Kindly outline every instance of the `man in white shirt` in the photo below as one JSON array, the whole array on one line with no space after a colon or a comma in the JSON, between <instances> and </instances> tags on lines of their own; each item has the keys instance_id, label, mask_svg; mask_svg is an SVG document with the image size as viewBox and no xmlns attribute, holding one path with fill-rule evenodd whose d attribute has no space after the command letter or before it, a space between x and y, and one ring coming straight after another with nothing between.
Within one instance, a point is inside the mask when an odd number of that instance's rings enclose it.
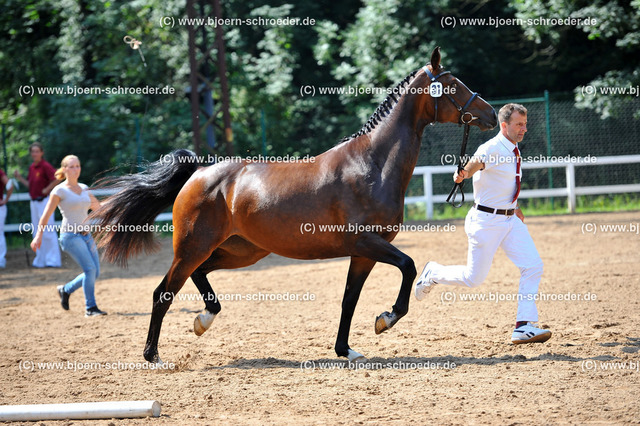
<instances>
[{"instance_id":1,"label":"man in white shirt","mask_svg":"<svg viewBox=\"0 0 640 426\"><path fill-rule=\"evenodd\" d=\"M454 173L454 181L458 183L473 176L474 204L466 216L465 227L469 243L467 265L444 266L434 262L428 262L417 281L415 292L416 300L422 300L436 284L477 287L487 278L496 250L501 246L508 257L521 271L518 296L518 305L515 328L511 339L514 344L548 341L552 332L537 327L538 313L535 300L543 270L543 263L525 224L523 215L517 204L522 174L520 154L518 146L527 130L527 109L522 105L510 103L502 107L499 112L500 132L493 138L481 145L462 171Z\"/></svg>"}]
</instances>

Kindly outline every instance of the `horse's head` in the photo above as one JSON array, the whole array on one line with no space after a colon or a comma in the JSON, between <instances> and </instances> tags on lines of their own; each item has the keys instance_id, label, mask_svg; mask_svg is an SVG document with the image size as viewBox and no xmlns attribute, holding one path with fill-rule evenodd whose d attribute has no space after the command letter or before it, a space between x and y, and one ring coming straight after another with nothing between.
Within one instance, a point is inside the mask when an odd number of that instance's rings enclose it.
<instances>
[{"instance_id":1,"label":"horse's head","mask_svg":"<svg viewBox=\"0 0 640 426\"><path fill-rule=\"evenodd\" d=\"M428 91L426 112L429 116L428 121L432 123L436 122L445 123L449 122L454 123L477 125L481 130L488 130L494 128L497 124L497 116L495 110L475 92L471 91L465 84L440 65L441 56L439 47L436 47L432 53L430 63L422 68L423 88Z\"/></svg>"}]
</instances>

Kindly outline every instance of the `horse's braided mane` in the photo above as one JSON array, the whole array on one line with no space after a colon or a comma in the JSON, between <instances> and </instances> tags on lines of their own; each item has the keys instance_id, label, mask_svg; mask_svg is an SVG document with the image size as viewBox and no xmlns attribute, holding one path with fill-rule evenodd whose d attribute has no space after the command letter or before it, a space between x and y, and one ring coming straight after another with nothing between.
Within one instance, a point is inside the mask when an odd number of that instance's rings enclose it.
<instances>
[{"instance_id":1,"label":"horse's braided mane","mask_svg":"<svg viewBox=\"0 0 640 426\"><path fill-rule=\"evenodd\" d=\"M415 70L401 81L387 96L379 105L371 116L358 132L353 134L350 136L345 136L340 142L344 142L357 137L371 132L382 119L382 118L387 116L392 110L402 96L403 91L398 89L408 86L413 79L418 71L419 70Z\"/></svg>"}]
</instances>

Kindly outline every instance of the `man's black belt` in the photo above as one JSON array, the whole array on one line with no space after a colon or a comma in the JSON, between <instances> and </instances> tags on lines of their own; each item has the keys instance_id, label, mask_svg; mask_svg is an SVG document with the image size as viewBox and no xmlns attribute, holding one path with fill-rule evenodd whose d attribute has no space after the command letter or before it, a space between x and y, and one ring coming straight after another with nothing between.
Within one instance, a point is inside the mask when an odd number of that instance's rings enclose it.
<instances>
[{"instance_id":1,"label":"man's black belt","mask_svg":"<svg viewBox=\"0 0 640 426\"><path fill-rule=\"evenodd\" d=\"M485 212L494 214L510 216L514 214L515 210L516 209L496 209L481 205L477 204L474 204L474 206L477 210Z\"/></svg>"},{"instance_id":2,"label":"man's black belt","mask_svg":"<svg viewBox=\"0 0 640 426\"><path fill-rule=\"evenodd\" d=\"M42 197L38 197L32 200L34 201L38 201L38 202L42 201L47 197L43 196Z\"/></svg>"}]
</instances>

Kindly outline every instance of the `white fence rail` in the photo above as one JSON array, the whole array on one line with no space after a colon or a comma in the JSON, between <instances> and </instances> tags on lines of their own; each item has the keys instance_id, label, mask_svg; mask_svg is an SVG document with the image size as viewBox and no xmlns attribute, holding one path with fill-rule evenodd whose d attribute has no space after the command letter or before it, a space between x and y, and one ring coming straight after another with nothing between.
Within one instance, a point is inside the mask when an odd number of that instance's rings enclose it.
<instances>
[{"instance_id":1,"label":"white fence rail","mask_svg":"<svg viewBox=\"0 0 640 426\"><path fill-rule=\"evenodd\" d=\"M31 226L24 228L24 224L11 223L13 224L5 224L5 233L14 232L25 232L25 229L30 233ZM30 197L28 193L18 193L12 195L9 201L10 202L30 201ZM166 222L172 220L172 213L162 213L154 220L157 222ZM97 196L101 196L110 195L117 191L111 190L103 190L91 190L92 193ZM55 221L53 225L61 225L61 221Z\"/></svg>"},{"instance_id":2,"label":"white fence rail","mask_svg":"<svg viewBox=\"0 0 640 426\"><path fill-rule=\"evenodd\" d=\"M522 190L518 198L523 198L568 197L568 210L573 213L576 206L576 196L581 195L590 195L640 192L640 184L629 184L588 186L580 187L575 185L575 168L585 166L611 165L640 163L640 155L627 155L623 156L592 157L590 161L581 160L573 162L522 162L523 169L557 168L564 167L566 175L566 186L557 188ZM448 194L433 194L433 174L453 174L457 167L453 165L447 166L417 166L413 172L414 176L423 176L424 196L405 197L405 205L424 202L426 206L426 219L433 219L434 203L445 203ZM9 202L30 201L28 193L13 194ZM21 225L13 223L5 225L5 232L21 232ZM172 221L172 213L162 213L156 218L156 222ZM113 191L101 190L91 190L96 195L110 195ZM465 198L470 201L473 197L473 193L465 193ZM467 189L471 186L468 182Z\"/></svg>"},{"instance_id":3,"label":"white fence rail","mask_svg":"<svg viewBox=\"0 0 640 426\"><path fill-rule=\"evenodd\" d=\"M528 198L568 197L568 210L574 214L576 206L576 196L581 195L588 195L622 193L640 192L640 184L631 184L588 186L580 187L575 184L575 168L585 166L595 166L640 163L640 155L627 155L623 156L591 157L591 161L582 160L574 162L522 162L522 169L558 168L562 167L566 169L566 187L556 188L521 190L519 199ZM433 194L433 174L447 174L452 175L458 166L450 165L448 166L421 166L415 168L414 175L423 176L423 196L405 197L405 205L423 202L426 204L426 219L433 219L434 203L445 203L448 194ZM465 192L465 200L473 200L473 194ZM471 188L470 181L465 188Z\"/></svg>"}]
</instances>

